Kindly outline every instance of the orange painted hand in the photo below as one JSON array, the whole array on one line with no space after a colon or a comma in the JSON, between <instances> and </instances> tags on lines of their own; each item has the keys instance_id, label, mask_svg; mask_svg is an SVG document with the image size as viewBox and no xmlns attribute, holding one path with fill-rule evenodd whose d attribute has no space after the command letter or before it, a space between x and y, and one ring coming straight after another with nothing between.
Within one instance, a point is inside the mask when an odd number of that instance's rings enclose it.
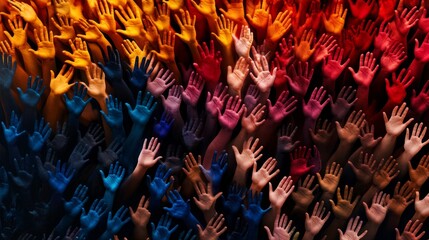
<instances>
[{"instance_id":1,"label":"orange painted hand","mask_svg":"<svg viewBox=\"0 0 429 240\"><path fill-rule=\"evenodd\" d=\"M262 31L266 29L268 22L269 17L270 7L269 5L264 2L266 1L261 1L261 5L255 10L253 16L252 16L249 14L246 15L249 20L249 23L255 28L260 31Z\"/></svg>"},{"instance_id":2,"label":"orange painted hand","mask_svg":"<svg viewBox=\"0 0 429 240\"><path fill-rule=\"evenodd\" d=\"M96 64L92 63L90 66L85 68L85 72L88 82L88 86L86 83L82 82L80 83L83 85L87 88L88 95L89 95L98 101L104 101L108 96L106 92L106 88L105 75L101 68L99 68Z\"/></svg>"},{"instance_id":3,"label":"orange painted hand","mask_svg":"<svg viewBox=\"0 0 429 240\"><path fill-rule=\"evenodd\" d=\"M115 13L118 18L122 24L125 28L125 30L120 29L115 31L117 32L131 38L135 38L140 36L142 32L143 26L142 20L136 8L135 7L131 8L130 6L127 6L126 11L121 7L119 7L119 11L115 9Z\"/></svg>"},{"instance_id":4,"label":"orange painted hand","mask_svg":"<svg viewBox=\"0 0 429 240\"><path fill-rule=\"evenodd\" d=\"M11 5L13 9L17 11L19 14L24 20L25 21L29 23L33 23L37 21L38 20L40 21L37 16L37 14L33 8L28 4L27 3L19 2L15 0L8 0L9 4Z\"/></svg>"},{"instance_id":5,"label":"orange painted hand","mask_svg":"<svg viewBox=\"0 0 429 240\"><path fill-rule=\"evenodd\" d=\"M114 16L114 7L105 0L99 0L99 3L96 4L96 8L95 10L98 16L99 22L99 23L91 19L88 22L94 25L103 32L105 33L109 33L113 34L116 33L116 22Z\"/></svg>"},{"instance_id":6,"label":"orange painted hand","mask_svg":"<svg viewBox=\"0 0 429 240\"><path fill-rule=\"evenodd\" d=\"M56 77L55 76L54 71L50 70L51 76L50 86L51 92L52 93L59 96L65 94L69 89L75 85L74 83L69 84L69 83L73 76L74 71L74 67L69 67L67 71L67 66L65 63L62 68Z\"/></svg>"},{"instance_id":7,"label":"orange painted hand","mask_svg":"<svg viewBox=\"0 0 429 240\"><path fill-rule=\"evenodd\" d=\"M51 20L54 26L59 30L60 34L55 36L54 35L54 39L58 39L58 40L66 42L70 39L74 39L75 37L75 31L73 26L74 22L74 20L66 16L62 16L58 14L57 13L58 23L52 16Z\"/></svg>"},{"instance_id":8,"label":"orange painted hand","mask_svg":"<svg viewBox=\"0 0 429 240\"><path fill-rule=\"evenodd\" d=\"M323 20L326 31L333 34L339 35L341 32L344 26L345 21L347 14L348 9L344 9L343 4L339 2L338 2L335 7L335 8L334 12L330 15L328 19L327 19L325 14L322 15Z\"/></svg>"},{"instance_id":9,"label":"orange painted hand","mask_svg":"<svg viewBox=\"0 0 429 240\"><path fill-rule=\"evenodd\" d=\"M267 39L274 43L276 43L288 32L292 25L291 17L293 12L287 11L284 12L280 12L275 19L273 23L271 14L269 15L267 33Z\"/></svg>"},{"instance_id":10,"label":"orange painted hand","mask_svg":"<svg viewBox=\"0 0 429 240\"><path fill-rule=\"evenodd\" d=\"M36 51L32 49L29 49L30 53L31 52L35 55L40 59L44 60L49 59L54 59L55 57L55 48L53 40L54 40L52 31L48 32L46 27L43 27L43 29L34 29L34 35L36 43L38 47L38 50Z\"/></svg>"},{"instance_id":11,"label":"orange painted hand","mask_svg":"<svg viewBox=\"0 0 429 240\"><path fill-rule=\"evenodd\" d=\"M314 37L314 33L312 30L308 30L310 31L305 30L299 41L297 37L294 38L295 44L294 50L296 56L300 61L304 62L308 60L311 57L318 45L317 44L313 44Z\"/></svg>"},{"instance_id":12,"label":"orange painted hand","mask_svg":"<svg viewBox=\"0 0 429 240\"><path fill-rule=\"evenodd\" d=\"M247 25L247 21L246 20L245 21L243 0L231 0L231 4L228 0L223 0L224 5L225 4L227 11L223 9L219 9L220 12L226 17L232 21L245 25Z\"/></svg>"},{"instance_id":13,"label":"orange painted hand","mask_svg":"<svg viewBox=\"0 0 429 240\"><path fill-rule=\"evenodd\" d=\"M69 0L55 0L53 1L54 3L55 13L62 16L67 16L67 18L70 14L70 4Z\"/></svg>"},{"instance_id":14,"label":"orange painted hand","mask_svg":"<svg viewBox=\"0 0 429 240\"><path fill-rule=\"evenodd\" d=\"M154 1L152 0L141 0L142 9L145 14L149 16L153 16L155 9Z\"/></svg>"},{"instance_id":15,"label":"orange painted hand","mask_svg":"<svg viewBox=\"0 0 429 240\"><path fill-rule=\"evenodd\" d=\"M197 10L199 12L203 15L208 18L217 19L216 8L216 4L215 0L201 0L199 5L193 0L191 0L191 3Z\"/></svg>"},{"instance_id":16,"label":"orange painted hand","mask_svg":"<svg viewBox=\"0 0 429 240\"><path fill-rule=\"evenodd\" d=\"M163 62L167 64L170 64L175 63L174 45L175 43L175 35L172 34L172 32L168 31L161 34L162 36L159 36L158 41L159 48L159 52L152 50L151 52L157 56L158 60ZM162 37L162 41L161 42L161 37Z\"/></svg>"},{"instance_id":17,"label":"orange painted hand","mask_svg":"<svg viewBox=\"0 0 429 240\"><path fill-rule=\"evenodd\" d=\"M218 32L217 34L213 32L211 34L219 43L222 47L226 49L230 49L232 46L233 40L232 36L235 35L238 26L228 19L223 16L225 15L220 15L222 16L216 19L216 20Z\"/></svg>"},{"instance_id":18,"label":"orange painted hand","mask_svg":"<svg viewBox=\"0 0 429 240\"><path fill-rule=\"evenodd\" d=\"M143 59L147 54L147 49L146 44L143 50L141 49L140 48L135 41L132 41L132 43L129 39L125 39L127 40L124 40L122 46L124 50L125 55L128 57L130 64L130 65L133 70L135 62L135 61L138 56L139 59Z\"/></svg>"},{"instance_id":19,"label":"orange painted hand","mask_svg":"<svg viewBox=\"0 0 429 240\"><path fill-rule=\"evenodd\" d=\"M171 11L179 11L183 6L184 1L182 0L163 0L163 3L166 3L168 7Z\"/></svg>"},{"instance_id":20,"label":"orange painted hand","mask_svg":"<svg viewBox=\"0 0 429 240\"><path fill-rule=\"evenodd\" d=\"M107 0L109 4L113 5L115 7L122 7L126 5L127 4L127 0Z\"/></svg>"},{"instance_id":21,"label":"orange painted hand","mask_svg":"<svg viewBox=\"0 0 429 240\"><path fill-rule=\"evenodd\" d=\"M25 24L25 28L21 17L18 17L12 20L8 19L8 23L11 30L12 30L13 36L7 31L4 31L4 33L9 40L12 44L14 46L19 49L27 44L27 36L26 31L28 27L28 24Z\"/></svg>"},{"instance_id":22,"label":"orange painted hand","mask_svg":"<svg viewBox=\"0 0 429 240\"><path fill-rule=\"evenodd\" d=\"M353 187L351 187L349 191L349 189L348 185L346 185L344 191L344 197L341 196L341 192L339 186L337 189L337 204L336 206L333 200L329 200L334 214L336 218L345 220L349 218L352 213L354 208L358 202L360 197L358 195L352 203L353 191Z\"/></svg>"},{"instance_id":23,"label":"orange painted hand","mask_svg":"<svg viewBox=\"0 0 429 240\"><path fill-rule=\"evenodd\" d=\"M175 33L175 35L179 37L182 41L189 45L193 43L197 44L195 27L196 17L195 15L191 18L190 14L188 10L180 10L181 18L176 14L175 15L175 19L181 30L181 33Z\"/></svg>"},{"instance_id":24,"label":"orange painted hand","mask_svg":"<svg viewBox=\"0 0 429 240\"><path fill-rule=\"evenodd\" d=\"M104 38L104 36L102 32L94 25L90 25L87 21L83 19L79 19L79 21L78 23L81 29L84 30L85 34L77 34L77 37L84 39L86 41L91 42L95 42L99 41Z\"/></svg>"},{"instance_id":25,"label":"orange painted hand","mask_svg":"<svg viewBox=\"0 0 429 240\"><path fill-rule=\"evenodd\" d=\"M73 60L67 60L64 62L73 66L73 67L78 69L83 70L91 64L91 58L89 53L88 50L86 42L84 40L83 42L81 38L75 38L75 43L70 39L69 38L69 43L73 52L73 53L64 50L63 53L64 54L68 57L72 59Z\"/></svg>"}]
</instances>

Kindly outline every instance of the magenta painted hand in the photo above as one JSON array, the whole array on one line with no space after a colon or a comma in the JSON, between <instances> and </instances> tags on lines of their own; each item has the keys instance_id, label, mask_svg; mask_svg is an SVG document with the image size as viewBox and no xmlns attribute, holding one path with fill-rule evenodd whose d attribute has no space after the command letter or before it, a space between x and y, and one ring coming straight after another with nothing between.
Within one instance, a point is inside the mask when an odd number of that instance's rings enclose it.
<instances>
[{"instance_id":1,"label":"magenta painted hand","mask_svg":"<svg viewBox=\"0 0 429 240\"><path fill-rule=\"evenodd\" d=\"M276 102L273 106L270 100L267 100L268 102L269 117L274 123L278 123L282 122L284 118L296 110L296 107L297 101L294 96L288 98L289 92L287 91L283 91L278 98Z\"/></svg>"},{"instance_id":2,"label":"magenta painted hand","mask_svg":"<svg viewBox=\"0 0 429 240\"><path fill-rule=\"evenodd\" d=\"M415 41L415 45L414 50L415 60L419 61L420 62L425 63L429 62L429 32L425 37L423 41L421 46L420 47L419 41L416 37Z\"/></svg>"},{"instance_id":3,"label":"magenta painted hand","mask_svg":"<svg viewBox=\"0 0 429 240\"><path fill-rule=\"evenodd\" d=\"M221 72L220 65L222 60L220 51L215 52L214 43L212 39L210 42L210 51L206 43L203 43L203 47L199 46L197 47L201 57L201 61L198 63L194 63L194 66L197 71L207 82L208 90L211 91L214 89L219 80Z\"/></svg>"},{"instance_id":4,"label":"magenta painted hand","mask_svg":"<svg viewBox=\"0 0 429 240\"><path fill-rule=\"evenodd\" d=\"M344 63L342 63L344 50L343 48L338 47L326 58L323 62L322 69L323 77L327 79L329 81L333 81L337 80L340 75L343 71L350 61L349 57Z\"/></svg>"},{"instance_id":5,"label":"magenta painted hand","mask_svg":"<svg viewBox=\"0 0 429 240\"><path fill-rule=\"evenodd\" d=\"M286 67L291 63L293 62L295 58L293 42L293 38L291 34L288 38L287 43L285 38L282 39L282 41L279 45L279 52L275 52L276 56L281 64L281 65Z\"/></svg>"},{"instance_id":6,"label":"magenta painted hand","mask_svg":"<svg viewBox=\"0 0 429 240\"><path fill-rule=\"evenodd\" d=\"M250 85L247 90L246 94L244 98L244 103L246 107L249 111L253 110L253 109L258 103L259 98L260 96L260 92L256 85Z\"/></svg>"},{"instance_id":7,"label":"magenta painted hand","mask_svg":"<svg viewBox=\"0 0 429 240\"><path fill-rule=\"evenodd\" d=\"M327 105L330 100L329 98L327 99L322 103L323 99L325 98L326 92L323 87L318 88L316 87L313 91L308 102L306 104L304 100L302 100L303 108L303 112L305 117L310 119L311 120L316 121L326 105Z\"/></svg>"},{"instance_id":8,"label":"magenta painted hand","mask_svg":"<svg viewBox=\"0 0 429 240\"><path fill-rule=\"evenodd\" d=\"M368 51L365 55L361 53L358 72L356 72L350 67L348 68L352 75L356 83L360 86L364 87L369 88L370 85L379 66L376 62L376 58L373 57L373 53L369 52Z\"/></svg>"},{"instance_id":9,"label":"magenta painted hand","mask_svg":"<svg viewBox=\"0 0 429 240\"><path fill-rule=\"evenodd\" d=\"M290 86L292 91L296 93L302 99L305 95L309 86L314 70L313 68L309 68L309 66L308 62L302 63L304 62L300 62L290 68L290 81L288 81L289 85Z\"/></svg>"},{"instance_id":10,"label":"magenta painted hand","mask_svg":"<svg viewBox=\"0 0 429 240\"><path fill-rule=\"evenodd\" d=\"M323 34L318 41L319 43L315 51L312 56L312 59L315 64L319 63L331 54L332 54L332 52L338 45L335 38L332 36L327 34Z\"/></svg>"},{"instance_id":11,"label":"magenta painted hand","mask_svg":"<svg viewBox=\"0 0 429 240\"><path fill-rule=\"evenodd\" d=\"M363 20L369 15L373 8L375 1L369 0L358 0L355 2L351 1L353 0L348 0L349 5L351 12L354 17L358 19Z\"/></svg>"},{"instance_id":12,"label":"magenta painted hand","mask_svg":"<svg viewBox=\"0 0 429 240\"><path fill-rule=\"evenodd\" d=\"M278 89L284 89L289 78L285 75L287 74L286 70L286 66L281 64L281 63L278 57L276 57L272 62L271 66L271 70L277 69L276 74L274 81L273 86Z\"/></svg>"},{"instance_id":13,"label":"magenta painted hand","mask_svg":"<svg viewBox=\"0 0 429 240\"><path fill-rule=\"evenodd\" d=\"M178 114L180 111L180 107L182 98L183 87L180 85L174 85L169 91L168 97L166 99L162 94L161 97L162 103L164 108L166 112L172 115Z\"/></svg>"},{"instance_id":14,"label":"magenta painted hand","mask_svg":"<svg viewBox=\"0 0 429 240\"><path fill-rule=\"evenodd\" d=\"M397 78L395 73L392 74L392 85L387 78L385 79L386 87L387 94L389 98L389 101L394 104L401 104L404 100L406 96L407 92L406 93L406 88L409 87L414 80L414 77L410 71L406 71L405 69L402 69Z\"/></svg>"},{"instance_id":15,"label":"magenta painted hand","mask_svg":"<svg viewBox=\"0 0 429 240\"><path fill-rule=\"evenodd\" d=\"M185 103L193 107L196 107L199 98L203 89L204 85L204 81L203 79L198 73L192 72L188 82L188 84L186 88L182 94L182 98Z\"/></svg>"},{"instance_id":16,"label":"magenta painted hand","mask_svg":"<svg viewBox=\"0 0 429 240\"><path fill-rule=\"evenodd\" d=\"M229 130L233 130L236 126L241 117L241 116L244 111L244 106L241 102L241 100L239 96L234 96L236 97L230 97L227 102L225 110L223 114L218 109L218 119L221 126L221 127Z\"/></svg>"},{"instance_id":17,"label":"magenta painted hand","mask_svg":"<svg viewBox=\"0 0 429 240\"><path fill-rule=\"evenodd\" d=\"M383 54L380 61L380 64L383 69L384 70L390 73L395 72L407 57L403 44L399 42L395 42L387 49L386 50Z\"/></svg>"},{"instance_id":18,"label":"magenta painted hand","mask_svg":"<svg viewBox=\"0 0 429 240\"><path fill-rule=\"evenodd\" d=\"M421 91L418 95L416 95L416 91L417 90L413 89L413 94L411 98L411 109L416 113L419 115L421 115L429 109L429 81L427 81L424 85Z\"/></svg>"},{"instance_id":19,"label":"magenta painted hand","mask_svg":"<svg viewBox=\"0 0 429 240\"><path fill-rule=\"evenodd\" d=\"M223 84L219 83L216 87L212 98L212 94L209 92L207 93L206 104L206 110L208 114L215 118L217 117L219 112L222 110L226 99L226 98L230 96L227 94L228 88L228 86L223 86Z\"/></svg>"},{"instance_id":20,"label":"magenta painted hand","mask_svg":"<svg viewBox=\"0 0 429 240\"><path fill-rule=\"evenodd\" d=\"M308 173L314 166L315 165L309 166L307 166L307 163L310 157L311 152L311 148L307 149L308 148L304 146L296 149L295 148L294 154L290 154L291 163L290 170L290 174L289 174L294 182L297 182L300 177Z\"/></svg>"},{"instance_id":21,"label":"magenta painted hand","mask_svg":"<svg viewBox=\"0 0 429 240\"><path fill-rule=\"evenodd\" d=\"M344 86L341 90L337 97L335 103L330 95L331 102L330 100L331 106L331 112L334 118L334 120L340 121L340 122L344 120L349 111L357 100L357 98L355 98L356 92L351 86L348 87Z\"/></svg>"}]
</instances>

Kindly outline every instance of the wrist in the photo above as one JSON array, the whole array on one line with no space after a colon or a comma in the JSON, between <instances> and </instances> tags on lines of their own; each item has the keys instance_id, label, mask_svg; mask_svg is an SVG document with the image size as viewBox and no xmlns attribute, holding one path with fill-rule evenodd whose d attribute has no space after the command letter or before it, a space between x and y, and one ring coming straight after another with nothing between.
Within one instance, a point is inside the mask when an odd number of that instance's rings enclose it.
<instances>
[{"instance_id":1,"label":"wrist","mask_svg":"<svg viewBox=\"0 0 429 240\"><path fill-rule=\"evenodd\" d=\"M30 22L29 22L33 27L35 29L39 29L44 27L44 25L41 20L37 17L34 21Z\"/></svg>"},{"instance_id":2,"label":"wrist","mask_svg":"<svg viewBox=\"0 0 429 240\"><path fill-rule=\"evenodd\" d=\"M250 188L253 193L257 193L261 192L261 191L263 188L264 187L259 184L255 184L253 181L250 187Z\"/></svg>"}]
</instances>

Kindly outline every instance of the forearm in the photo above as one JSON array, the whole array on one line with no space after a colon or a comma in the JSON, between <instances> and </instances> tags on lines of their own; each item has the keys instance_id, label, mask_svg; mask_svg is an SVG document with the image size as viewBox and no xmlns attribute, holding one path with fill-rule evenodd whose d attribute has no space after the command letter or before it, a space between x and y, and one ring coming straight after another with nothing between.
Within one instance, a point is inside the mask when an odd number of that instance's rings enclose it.
<instances>
[{"instance_id":1,"label":"forearm","mask_svg":"<svg viewBox=\"0 0 429 240\"><path fill-rule=\"evenodd\" d=\"M246 182L247 178L246 174L248 170L249 169L244 169L237 165L233 178L233 182L240 186L245 187L246 187L247 183Z\"/></svg>"},{"instance_id":2,"label":"forearm","mask_svg":"<svg viewBox=\"0 0 429 240\"><path fill-rule=\"evenodd\" d=\"M212 139L217 130L217 116L211 116L210 114L206 113L206 119L204 127L203 135L204 137L204 141L207 141L206 144Z\"/></svg>"},{"instance_id":3,"label":"forearm","mask_svg":"<svg viewBox=\"0 0 429 240\"><path fill-rule=\"evenodd\" d=\"M56 72L56 68L55 59L49 59L45 60L42 60L42 72L43 86L45 86L49 91L51 77L50 72L50 70Z\"/></svg>"},{"instance_id":4,"label":"forearm","mask_svg":"<svg viewBox=\"0 0 429 240\"><path fill-rule=\"evenodd\" d=\"M3 112L5 119L10 119L10 116L12 112L18 110L16 103L12 95L12 92L8 89L1 89L0 94L1 94L1 98L0 99L4 113Z\"/></svg>"},{"instance_id":5,"label":"forearm","mask_svg":"<svg viewBox=\"0 0 429 240\"><path fill-rule=\"evenodd\" d=\"M333 155L330 158L328 162L328 164L332 164L334 162L340 164L343 168L345 164L348 156L353 145L353 143L348 143L341 141L340 142L340 143Z\"/></svg>"},{"instance_id":6,"label":"forearm","mask_svg":"<svg viewBox=\"0 0 429 240\"><path fill-rule=\"evenodd\" d=\"M135 228L134 226L134 234L133 232L134 239L147 239L149 237L146 225L145 227L140 227L136 226Z\"/></svg>"},{"instance_id":7,"label":"forearm","mask_svg":"<svg viewBox=\"0 0 429 240\"><path fill-rule=\"evenodd\" d=\"M192 106L188 104L186 106L187 114L187 118L190 119L198 119L198 112L195 106Z\"/></svg>"},{"instance_id":8,"label":"forearm","mask_svg":"<svg viewBox=\"0 0 429 240\"><path fill-rule=\"evenodd\" d=\"M63 122L65 108L64 104L63 104L60 96L55 94L51 92L48 97L45 105L43 110L44 116L46 121L50 123L51 126L56 126L57 122Z\"/></svg>"},{"instance_id":9,"label":"forearm","mask_svg":"<svg viewBox=\"0 0 429 240\"><path fill-rule=\"evenodd\" d=\"M309 133L309 129L314 129L316 124L316 120L312 118L306 116L305 119L303 127L303 140L305 145L307 146L311 146L311 137Z\"/></svg>"},{"instance_id":10,"label":"forearm","mask_svg":"<svg viewBox=\"0 0 429 240\"><path fill-rule=\"evenodd\" d=\"M138 165L130 175L125 179L121 185L119 190L120 194L117 196L120 196L121 200L125 200L129 199L139 186L147 170L147 169Z\"/></svg>"},{"instance_id":11,"label":"forearm","mask_svg":"<svg viewBox=\"0 0 429 240\"><path fill-rule=\"evenodd\" d=\"M110 211L112 210L115 194L116 193L111 191L107 189L106 190L103 197L104 202L106 205L107 206L107 210Z\"/></svg>"},{"instance_id":12,"label":"forearm","mask_svg":"<svg viewBox=\"0 0 429 240\"><path fill-rule=\"evenodd\" d=\"M69 215L64 215L66 216L63 216L57 225L54 229L53 231L54 235L54 237L63 237L66 233L67 229L72 225L74 221L74 217Z\"/></svg>"},{"instance_id":13,"label":"forearm","mask_svg":"<svg viewBox=\"0 0 429 240\"><path fill-rule=\"evenodd\" d=\"M34 54L29 51L29 49L31 49L30 45L27 43L23 46L16 49L21 53L22 57L23 60L24 58L23 64L26 71L29 75L36 76L40 75L38 63L39 63L37 59Z\"/></svg>"},{"instance_id":14,"label":"forearm","mask_svg":"<svg viewBox=\"0 0 429 240\"><path fill-rule=\"evenodd\" d=\"M401 154L398 158L398 168L400 172L399 175L400 178L404 177L408 172L408 162L415 156L405 151L401 153Z\"/></svg>"},{"instance_id":15,"label":"forearm","mask_svg":"<svg viewBox=\"0 0 429 240\"><path fill-rule=\"evenodd\" d=\"M112 84L111 86L113 90L113 96L123 103L128 103L132 105L136 104L135 103L135 100L133 96L134 96L132 92L122 78L121 80L116 83L118 84Z\"/></svg>"},{"instance_id":16,"label":"forearm","mask_svg":"<svg viewBox=\"0 0 429 240\"><path fill-rule=\"evenodd\" d=\"M335 90L335 80L337 79L332 79L325 77L323 77L323 84L322 84L326 91L328 91L328 93L332 95L336 93Z\"/></svg>"},{"instance_id":17,"label":"forearm","mask_svg":"<svg viewBox=\"0 0 429 240\"><path fill-rule=\"evenodd\" d=\"M173 74L175 79L175 83L178 84L182 84L182 80L180 72L175 61L166 64L168 68Z\"/></svg>"},{"instance_id":18,"label":"forearm","mask_svg":"<svg viewBox=\"0 0 429 240\"><path fill-rule=\"evenodd\" d=\"M368 106L369 86L367 86L359 85L357 89L356 96L357 100L355 104L355 105L357 109L361 109L365 111L368 107Z\"/></svg>"},{"instance_id":19,"label":"forearm","mask_svg":"<svg viewBox=\"0 0 429 240\"><path fill-rule=\"evenodd\" d=\"M421 77L424 69L425 63L419 61L415 59L414 59L408 68L408 70L415 78L413 82L414 87L415 86L419 86L420 84Z\"/></svg>"},{"instance_id":20,"label":"forearm","mask_svg":"<svg viewBox=\"0 0 429 240\"><path fill-rule=\"evenodd\" d=\"M220 152L225 149L226 146L230 139L232 134L232 130L230 129L222 128L217 135L209 145L204 155L203 165L205 169L210 169L212 160L212 157L215 151Z\"/></svg>"},{"instance_id":21,"label":"forearm","mask_svg":"<svg viewBox=\"0 0 429 240\"><path fill-rule=\"evenodd\" d=\"M193 62L197 63L201 61L201 57L198 50L198 43L197 41L193 41L188 43L187 44L190 50L193 60Z\"/></svg>"},{"instance_id":22,"label":"forearm","mask_svg":"<svg viewBox=\"0 0 429 240\"><path fill-rule=\"evenodd\" d=\"M363 231L367 230L368 231L366 235L363 238L363 240L371 240L375 239L375 237L379 228L380 225L376 223L374 223L370 221L368 221L364 226L362 231Z\"/></svg>"},{"instance_id":23,"label":"forearm","mask_svg":"<svg viewBox=\"0 0 429 240\"><path fill-rule=\"evenodd\" d=\"M206 211L203 211L204 219L207 224L217 213L213 205L212 208Z\"/></svg>"},{"instance_id":24,"label":"forearm","mask_svg":"<svg viewBox=\"0 0 429 240\"><path fill-rule=\"evenodd\" d=\"M379 161L384 158L385 159L389 157L392 153L394 149L397 137L386 133L382 140L381 141L377 146L374 151L374 158L378 161Z\"/></svg>"},{"instance_id":25,"label":"forearm","mask_svg":"<svg viewBox=\"0 0 429 240\"><path fill-rule=\"evenodd\" d=\"M303 236L302 240L313 240L315 236L310 233L311 232L305 231L304 235Z\"/></svg>"}]
</instances>

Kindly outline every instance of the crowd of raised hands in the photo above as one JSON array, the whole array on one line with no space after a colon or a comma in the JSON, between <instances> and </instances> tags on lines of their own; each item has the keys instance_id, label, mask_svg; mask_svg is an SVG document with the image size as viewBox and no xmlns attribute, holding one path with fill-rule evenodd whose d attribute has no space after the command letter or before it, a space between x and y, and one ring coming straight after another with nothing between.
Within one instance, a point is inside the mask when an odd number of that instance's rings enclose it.
<instances>
[{"instance_id":1,"label":"crowd of raised hands","mask_svg":"<svg viewBox=\"0 0 429 240\"><path fill-rule=\"evenodd\" d=\"M429 165L427 129L429 102L429 72L424 68L429 59L429 31L428 2L412 0L350 0L346 1L296 0L163 0L41 0L27 1L0 1L0 122L0 239L209 239L305 239L427 239L429 208Z\"/></svg>"}]
</instances>

